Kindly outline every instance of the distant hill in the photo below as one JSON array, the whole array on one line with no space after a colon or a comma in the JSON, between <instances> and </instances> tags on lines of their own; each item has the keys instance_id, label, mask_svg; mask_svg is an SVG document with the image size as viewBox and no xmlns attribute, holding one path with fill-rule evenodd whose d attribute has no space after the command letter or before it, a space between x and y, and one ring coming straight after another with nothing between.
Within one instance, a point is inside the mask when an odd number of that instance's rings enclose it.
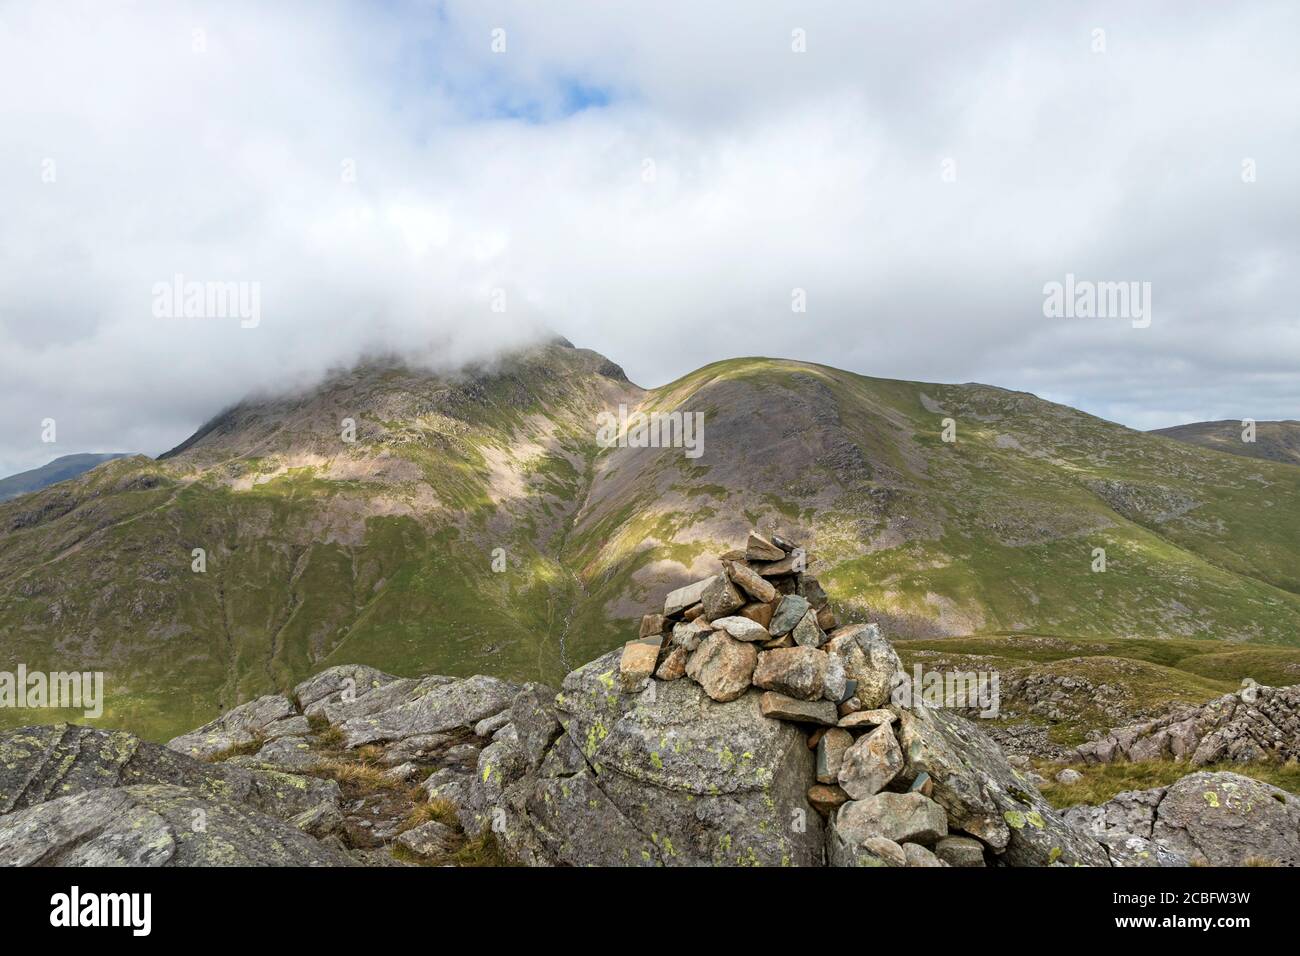
<instances>
[{"instance_id":1,"label":"distant hill","mask_svg":"<svg viewBox=\"0 0 1300 956\"><path fill-rule=\"evenodd\" d=\"M1242 440L1243 427L1240 419L1211 422L1200 422L1154 430L1152 434L1161 434L1180 441L1240 456L1290 464L1300 465L1300 421L1257 421L1255 440L1252 444Z\"/></svg>"},{"instance_id":2,"label":"distant hill","mask_svg":"<svg viewBox=\"0 0 1300 956\"><path fill-rule=\"evenodd\" d=\"M61 456L38 468L15 474L0 480L0 501L4 501L45 488L53 484L78 476L104 462L124 457L129 453L91 454L87 453Z\"/></svg>"},{"instance_id":3,"label":"distant hill","mask_svg":"<svg viewBox=\"0 0 1300 956\"><path fill-rule=\"evenodd\" d=\"M795 361L749 357L715 363L653 390L636 386L608 359L591 351L551 345L450 376L396 365L363 365L302 392L246 401L223 411L165 460L130 457L0 507L0 657L47 670L105 670L110 689L101 726L123 726L159 740L193 728L240 701L289 687L332 664L365 663L395 674L482 675L551 681L627 640L645 607L674 587L717 571L716 555L753 527L778 530L811 549L816 573L844 621L877 621L896 640L1027 633L1081 640L1156 639L1300 647L1300 468L1245 459L1129 429L1024 393L987 386L897 382ZM600 444L597 415L624 411L701 413L706 427L697 458L680 448ZM0 710L0 723L33 718Z\"/></svg>"}]
</instances>

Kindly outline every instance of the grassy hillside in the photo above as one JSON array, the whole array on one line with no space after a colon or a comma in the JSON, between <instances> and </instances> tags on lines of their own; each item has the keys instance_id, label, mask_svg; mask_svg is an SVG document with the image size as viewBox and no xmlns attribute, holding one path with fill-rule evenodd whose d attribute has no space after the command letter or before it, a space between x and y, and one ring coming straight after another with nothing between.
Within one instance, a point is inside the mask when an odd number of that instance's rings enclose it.
<instances>
[{"instance_id":1,"label":"grassy hillside","mask_svg":"<svg viewBox=\"0 0 1300 956\"><path fill-rule=\"evenodd\" d=\"M764 358L712 364L659 389L644 392L597 354L555 344L489 368L443 377L395 366L371 366L336 377L311 393L244 404L221 414L166 460L123 459L65 484L0 505L0 650L34 669L102 669L108 673L109 707L103 723L161 738L192 727L239 700L284 687L329 664L360 660L398 673L488 673L550 680L626 639L632 621L677 583L715 570L712 555L733 545L750 525L782 529L803 541L844 619L880 621L896 637L920 640L955 635L1063 634L1081 642L1140 638L1143 646L1214 648L1186 658L1198 693L1212 696L1237 664L1223 657L1247 642L1260 654L1300 642L1300 468L1221 455L1129 430L1031 396L979 385L947 386L873 379L819 366ZM617 405L705 413L704 454L692 460L676 449L597 446L595 415ZM56 714L0 712L0 723L55 719ZM191 571L193 548L206 549L207 572ZM1106 549L1107 571L1093 572L1093 548ZM355 421L356 442L341 441L343 419ZM956 421L956 442L941 440L946 418Z\"/></svg>"},{"instance_id":2,"label":"grassy hillside","mask_svg":"<svg viewBox=\"0 0 1300 956\"><path fill-rule=\"evenodd\" d=\"M1151 433L1218 451L1241 456L1296 465L1300 465L1300 420L1256 422L1254 441L1244 441L1245 430L1238 419L1212 422L1199 422L1156 430Z\"/></svg>"},{"instance_id":3,"label":"grassy hillside","mask_svg":"<svg viewBox=\"0 0 1300 956\"><path fill-rule=\"evenodd\" d=\"M0 478L0 501L4 501L45 488L51 485L80 475L104 462L124 457L125 453L86 453L59 456L41 467Z\"/></svg>"}]
</instances>

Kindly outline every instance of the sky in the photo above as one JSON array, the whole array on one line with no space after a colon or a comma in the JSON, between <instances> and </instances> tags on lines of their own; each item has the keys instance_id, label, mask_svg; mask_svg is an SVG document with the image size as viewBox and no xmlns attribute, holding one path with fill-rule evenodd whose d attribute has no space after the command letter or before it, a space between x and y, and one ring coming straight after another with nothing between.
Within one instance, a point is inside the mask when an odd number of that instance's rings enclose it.
<instances>
[{"instance_id":1,"label":"sky","mask_svg":"<svg viewBox=\"0 0 1300 956\"><path fill-rule=\"evenodd\" d=\"M982 383L1026 390L1143 430L1209 418L1300 418L1300 57L1300 6L1293 3L897 3L752 0L373 2L71 0L0 3L0 475L79 451L165 451L221 409L251 394L303 386L369 352L396 351L435 367L455 366L556 333L616 360L639 385L657 386L722 357L763 354L821 362L875 377ZM1045 287L1070 275L1085 283L1135 283L1147 314L1046 315ZM227 282L246 298L185 305L187 282L203 293Z\"/></svg>"}]
</instances>

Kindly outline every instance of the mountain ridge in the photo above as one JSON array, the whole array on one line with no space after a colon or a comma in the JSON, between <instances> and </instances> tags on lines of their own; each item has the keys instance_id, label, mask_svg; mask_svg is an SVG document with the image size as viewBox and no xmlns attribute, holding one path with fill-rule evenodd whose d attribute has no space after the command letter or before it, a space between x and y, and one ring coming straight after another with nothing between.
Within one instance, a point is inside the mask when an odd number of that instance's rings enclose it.
<instances>
[{"instance_id":1,"label":"mountain ridge","mask_svg":"<svg viewBox=\"0 0 1300 956\"><path fill-rule=\"evenodd\" d=\"M1218 456L999 387L876 380L825 366L764 357L715 362L664 386L643 390L600 354L555 342L458 376L442 376L398 366L353 369L306 393L235 404L164 458L120 460L66 485L0 507L0 645L30 667L105 669L115 687L105 725L131 727L159 739L261 693L276 692L331 664L364 662L393 673L493 673L514 679L551 679L621 643L648 595L713 572L711 555L749 527L788 529L817 548L818 574L846 621L874 621L899 638L1034 632L1099 638L1154 637L1291 645L1300 630L1300 473L1284 465ZM694 461L675 448L597 447L596 416L621 404L635 410L704 412L704 454ZM1107 572L1091 571L1095 546L1107 548ZM205 548L206 572L191 572L192 550ZM346 417L355 420L356 442L341 440ZM945 418L955 420L956 442L942 440Z\"/></svg>"}]
</instances>

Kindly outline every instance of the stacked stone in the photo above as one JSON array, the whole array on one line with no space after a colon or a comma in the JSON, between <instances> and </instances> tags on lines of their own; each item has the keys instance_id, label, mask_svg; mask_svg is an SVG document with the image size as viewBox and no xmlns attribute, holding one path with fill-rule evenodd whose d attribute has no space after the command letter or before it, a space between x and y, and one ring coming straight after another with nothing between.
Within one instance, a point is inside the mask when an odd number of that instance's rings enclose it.
<instances>
[{"instance_id":1,"label":"stacked stone","mask_svg":"<svg viewBox=\"0 0 1300 956\"><path fill-rule=\"evenodd\" d=\"M714 702L734 701L757 687L762 716L804 725L809 747L816 750L816 780L807 792L808 803L831 823L827 854L840 865L984 866L984 844L965 835L949 835L946 810L932 799L933 783L924 771L904 781L905 758L895 727L900 711L888 706L895 675L902 670L896 654L874 624L840 625L817 578L807 573L805 552L786 538L750 531L745 548L720 555L722 572L669 593L662 611L643 616L638 637L625 645L619 664L623 691L640 693L652 680L694 679Z\"/></svg>"}]
</instances>

